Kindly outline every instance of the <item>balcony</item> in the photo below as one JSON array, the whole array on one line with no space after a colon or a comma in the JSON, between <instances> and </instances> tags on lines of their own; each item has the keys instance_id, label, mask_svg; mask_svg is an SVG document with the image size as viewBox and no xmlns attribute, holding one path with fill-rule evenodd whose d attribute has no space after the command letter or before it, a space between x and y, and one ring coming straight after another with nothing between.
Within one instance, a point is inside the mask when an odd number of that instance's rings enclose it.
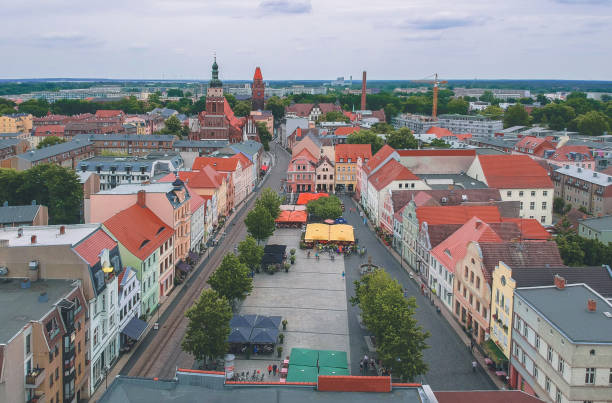
<instances>
[{"instance_id":1,"label":"balcony","mask_svg":"<svg viewBox=\"0 0 612 403\"><path fill-rule=\"evenodd\" d=\"M39 387L45 379L45 368L34 368L27 373L25 379L25 388L31 389L34 388L34 389Z\"/></svg>"},{"instance_id":2,"label":"balcony","mask_svg":"<svg viewBox=\"0 0 612 403\"><path fill-rule=\"evenodd\" d=\"M46 403L46 396L44 393L40 392L36 392L27 402L28 403Z\"/></svg>"}]
</instances>

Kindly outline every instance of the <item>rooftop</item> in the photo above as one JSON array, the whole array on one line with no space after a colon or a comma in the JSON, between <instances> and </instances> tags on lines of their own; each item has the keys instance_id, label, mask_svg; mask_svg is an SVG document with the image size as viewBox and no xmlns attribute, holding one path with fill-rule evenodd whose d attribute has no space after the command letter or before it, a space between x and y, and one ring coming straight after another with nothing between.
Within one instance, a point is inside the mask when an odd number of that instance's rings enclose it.
<instances>
[{"instance_id":1,"label":"rooftop","mask_svg":"<svg viewBox=\"0 0 612 403\"><path fill-rule=\"evenodd\" d=\"M157 182L158 183L144 184L123 184L116 187L112 189L104 190L97 193L98 194L135 194L142 190L146 191L148 193L166 193L170 192L173 188L172 183L163 182L165 183Z\"/></svg>"},{"instance_id":2,"label":"rooftop","mask_svg":"<svg viewBox=\"0 0 612 403\"><path fill-rule=\"evenodd\" d=\"M139 170L141 167L150 170L155 162L162 162L165 172L169 170L176 170L182 167L183 161L180 154L171 151L166 153L152 153L142 157L136 156L117 157L109 156L98 156L80 161L77 169L82 170L89 170L94 171L99 168L103 171L108 171L114 168L119 171L124 171L129 167L134 171Z\"/></svg>"},{"instance_id":3,"label":"rooftop","mask_svg":"<svg viewBox=\"0 0 612 403\"><path fill-rule=\"evenodd\" d=\"M435 395L439 403L473 403L477 402L496 403L541 403L543 400L530 395L525 392L516 390L499 390L497 391L449 391L435 392Z\"/></svg>"},{"instance_id":4,"label":"rooftop","mask_svg":"<svg viewBox=\"0 0 612 403\"><path fill-rule=\"evenodd\" d=\"M612 270L607 266L564 267L546 267L539 266L535 267L524 267L512 268L512 277L516 282L516 287L529 287L553 285L555 275L559 275L565 279L567 284L578 283L584 283L606 298L612 299Z\"/></svg>"},{"instance_id":5,"label":"rooftop","mask_svg":"<svg viewBox=\"0 0 612 403\"><path fill-rule=\"evenodd\" d=\"M612 305L600 295L584 284L568 284L561 291L554 286L523 288L516 288L514 293L527 303L550 323L559 330L572 342L585 344L612 343L612 317L607 317L603 312L612 312ZM587 311L587 302L590 298L596 302L596 312Z\"/></svg>"},{"instance_id":6,"label":"rooftop","mask_svg":"<svg viewBox=\"0 0 612 403\"><path fill-rule=\"evenodd\" d=\"M478 159L482 168L483 173L489 186L500 189L513 189L550 188L554 187L545 168L544 168L527 155L479 155Z\"/></svg>"},{"instance_id":7,"label":"rooftop","mask_svg":"<svg viewBox=\"0 0 612 403\"><path fill-rule=\"evenodd\" d=\"M71 141L57 144L39 149L35 149L27 151L26 153L20 154L16 157L26 160L31 161L38 161L54 156L75 150L92 144L90 141L81 139L76 139Z\"/></svg>"},{"instance_id":8,"label":"rooftop","mask_svg":"<svg viewBox=\"0 0 612 403\"><path fill-rule=\"evenodd\" d=\"M40 205L24 205L22 206L4 206L0 207L0 224L25 223L32 222L36 216L40 208Z\"/></svg>"},{"instance_id":9,"label":"rooftop","mask_svg":"<svg viewBox=\"0 0 612 403\"><path fill-rule=\"evenodd\" d=\"M228 146L229 142L226 140L177 140L173 142L173 147L180 148L222 148Z\"/></svg>"},{"instance_id":10,"label":"rooftop","mask_svg":"<svg viewBox=\"0 0 612 403\"><path fill-rule=\"evenodd\" d=\"M367 180L379 191L394 181L416 181L421 180L407 168L394 159L391 159Z\"/></svg>"},{"instance_id":11,"label":"rooftop","mask_svg":"<svg viewBox=\"0 0 612 403\"><path fill-rule=\"evenodd\" d=\"M0 344L6 344L30 321L37 321L43 318L53 307L57 302L72 291L77 286L73 280L48 280L31 282L30 288L22 289L20 279L7 279L9 280L0 282L0 306L5 307L4 309L0 309L0 340ZM39 300L39 297L42 292L47 292L48 300ZM11 309L5 309L9 306Z\"/></svg>"},{"instance_id":12,"label":"rooftop","mask_svg":"<svg viewBox=\"0 0 612 403\"><path fill-rule=\"evenodd\" d=\"M433 189L443 190L444 189L448 189L451 184L457 192L459 192L464 189L484 189L488 188L487 184L478 180L472 178L466 174L419 174L418 176L422 179Z\"/></svg>"},{"instance_id":13,"label":"rooftop","mask_svg":"<svg viewBox=\"0 0 612 403\"><path fill-rule=\"evenodd\" d=\"M501 218L499 210L496 206L472 206L461 205L457 206L428 206L418 207L416 211L417 217L420 223L425 221L428 225L449 224L464 224L473 217L477 217L486 222L500 222Z\"/></svg>"},{"instance_id":14,"label":"rooftop","mask_svg":"<svg viewBox=\"0 0 612 403\"><path fill-rule=\"evenodd\" d=\"M74 224L74 225L64 225L65 233L60 236L60 225L36 226L25 226L20 228L14 227L6 227L0 229L0 240L9 240L9 247L13 247L28 246L32 245L31 240L31 235L36 235L36 246L45 245L69 245L74 246L99 228L99 224ZM18 231L22 229L22 234L20 237Z\"/></svg>"},{"instance_id":15,"label":"rooftop","mask_svg":"<svg viewBox=\"0 0 612 403\"><path fill-rule=\"evenodd\" d=\"M597 231L604 232L612 231L612 215L608 215L610 216L606 216L579 220L579 224L580 224Z\"/></svg>"},{"instance_id":16,"label":"rooftop","mask_svg":"<svg viewBox=\"0 0 612 403\"><path fill-rule=\"evenodd\" d=\"M340 158L344 162L348 162L349 157L352 162L357 162L357 158L368 159L368 160L372 158L371 149L371 144L339 144L335 146L335 154L336 162L340 162Z\"/></svg>"},{"instance_id":17,"label":"rooftop","mask_svg":"<svg viewBox=\"0 0 612 403\"><path fill-rule=\"evenodd\" d=\"M575 165L566 165L554 171L575 178L591 183L606 187L612 185L612 176L599 172L579 167Z\"/></svg>"},{"instance_id":18,"label":"rooftop","mask_svg":"<svg viewBox=\"0 0 612 403\"><path fill-rule=\"evenodd\" d=\"M73 137L76 139L81 139L93 141L160 141L171 142L174 140L174 136L170 135L145 135L129 134L111 133L106 134L80 134Z\"/></svg>"}]
</instances>

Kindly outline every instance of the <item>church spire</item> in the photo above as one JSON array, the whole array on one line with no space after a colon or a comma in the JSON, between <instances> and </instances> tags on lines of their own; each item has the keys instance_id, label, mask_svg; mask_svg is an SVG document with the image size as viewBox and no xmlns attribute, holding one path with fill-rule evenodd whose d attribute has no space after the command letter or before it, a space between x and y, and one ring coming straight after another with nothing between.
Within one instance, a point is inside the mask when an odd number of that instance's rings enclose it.
<instances>
[{"instance_id":1,"label":"church spire","mask_svg":"<svg viewBox=\"0 0 612 403\"><path fill-rule=\"evenodd\" d=\"M212 78L209 83L209 87L222 87L222 83L219 79L218 65L216 61L216 56L214 56L214 61L212 67Z\"/></svg>"}]
</instances>

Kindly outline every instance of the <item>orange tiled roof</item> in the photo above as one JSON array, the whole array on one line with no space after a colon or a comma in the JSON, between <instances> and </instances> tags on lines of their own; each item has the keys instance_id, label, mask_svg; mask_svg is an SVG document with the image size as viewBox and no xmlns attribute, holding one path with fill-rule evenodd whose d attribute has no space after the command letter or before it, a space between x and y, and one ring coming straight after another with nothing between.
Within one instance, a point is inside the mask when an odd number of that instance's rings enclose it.
<instances>
[{"instance_id":1,"label":"orange tiled roof","mask_svg":"<svg viewBox=\"0 0 612 403\"><path fill-rule=\"evenodd\" d=\"M559 147L549 159L557 161L573 161L573 159L570 159L570 153L572 152L583 155L581 161L593 161L594 159L590 150L588 146L574 145L568 145Z\"/></svg>"},{"instance_id":2,"label":"orange tiled roof","mask_svg":"<svg viewBox=\"0 0 612 403\"><path fill-rule=\"evenodd\" d=\"M336 392L391 392L391 379L387 376L333 376L319 375L317 388L319 391Z\"/></svg>"},{"instance_id":3,"label":"orange tiled roof","mask_svg":"<svg viewBox=\"0 0 612 403\"><path fill-rule=\"evenodd\" d=\"M492 188L505 189L520 188L524 189L537 188L553 188L552 182L548 175L547 170L534 161L530 156L524 155L480 155L478 157L488 186Z\"/></svg>"},{"instance_id":4,"label":"orange tiled roof","mask_svg":"<svg viewBox=\"0 0 612 403\"><path fill-rule=\"evenodd\" d=\"M537 219L516 218L502 217L501 222L515 222L521 233L522 238L526 239L535 240L547 240L551 239L551 235L542 225Z\"/></svg>"},{"instance_id":5,"label":"orange tiled roof","mask_svg":"<svg viewBox=\"0 0 612 403\"><path fill-rule=\"evenodd\" d=\"M73 248L90 266L94 266L100 259L99 256L102 250L105 249L112 250L117 244L108 234L101 229L99 229L92 234L76 246Z\"/></svg>"},{"instance_id":6,"label":"orange tiled roof","mask_svg":"<svg viewBox=\"0 0 612 403\"><path fill-rule=\"evenodd\" d=\"M335 146L335 154L336 162L340 162L340 159L343 159L343 162L348 162L349 157L352 162L356 162L358 157L360 157L365 160L367 157L368 161L372 157L370 144L339 144Z\"/></svg>"},{"instance_id":7,"label":"orange tiled roof","mask_svg":"<svg viewBox=\"0 0 612 403\"><path fill-rule=\"evenodd\" d=\"M97 110L95 114L96 117L101 118L106 118L117 117L122 114L123 114L123 110Z\"/></svg>"},{"instance_id":8,"label":"orange tiled roof","mask_svg":"<svg viewBox=\"0 0 612 403\"><path fill-rule=\"evenodd\" d=\"M253 80L263 80L263 79L260 67L258 66L255 71Z\"/></svg>"},{"instance_id":9,"label":"orange tiled roof","mask_svg":"<svg viewBox=\"0 0 612 403\"><path fill-rule=\"evenodd\" d=\"M207 165L198 171L178 171L179 178L191 188L218 188L222 183L223 178L221 174L215 171L211 166ZM176 178L174 173L171 173L159 179L159 182L173 182Z\"/></svg>"},{"instance_id":10,"label":"orange tiled roof","mask_svg":"<svg viewBox=\"0 0 612 403\"><path fill-rule=\"evenodd\" d=\"M452 136L455 135L451 131L445 128L437 127L438 126L433 126L425 133L430 134L435 134L437 138Z\"/></svg>"},{"instance_id":11,"label":"orange tiled roof","mask_svg":"<svg viewBox=\"0 0 612 403\"><path fill-rule=\"evenodd\" d=\"M249 160L250 159L240 152L229 158L234 158L240 160L241 164L243 170L249 166L253 165L253 163Z\"/></svg>"},{"instance_id":12,"label":"orange tiled roof","mask_svg":"<svg viewBox=\"0 0 612 403\"><path fill-rule=\"evenodd\" d=\"M421 180L407 168L394 159L391 159L367 180L373 185L375 189L379 191L394 181L405 180Z\"/></svg>"},{"instance_id":13,"label":"orange tiled roof","mask_svg":"<svg viewBox=\"0 0 612 403\"><path fill-rule=\"evenodd\" d=\"M364 165L363 169L366 174L368 174L377 167L388 157L396 150L386 144Z\"/></svg>"},{"instance_id":14,"label":"orange tiled roof","mask_svg":"<svg viewBox=\"0 0 612 403\"><path fill-rule=\"evenodd\" d=\"M359 127L345 126L347 127L340 127L335 130L334 134L338 136L345 136L357 132L361 130L361 128Z\"/></svg>"},{"instance_id":15,"label":"orange tiled roof","mask_svg":"<svg viewBox=\"0 0 612 403\"><path fill-rule=\"evenodd\" d=\"M426 222L430 225L447 224L463 224L475 216L486 222L501 222L501 216L497 206L481 206L459 205L457 206L428 206L418 207L416 212L419 223Z\"/></svg>"},{"instance_id":16,"label":"orange tiled roof","mask_svg":"<svg viewBox=\"0 0 612 403\"><path fill-rule=\"evenodd\" d=\"M472 149L431 149L415 150L409 149L411 150L397 150L400 156L405 157L409 157L414 156L418 157L431 156L476 156L476 151Z\"/></svg>"},{"instance_id":17,"label":"orange tiled roof","mask_svg":"<svg viewBox=\"0 0 612 403\"><path fill-rule=\"evenodd\" d=\"M34 136L60 135L64 135L65 126L63 125L42 125L44 126L40 126L36 127Z\"/></svg>"},{"instance_id":18,"label":"orange tiled roof","mask_svg":"<svg viewBox=\"0 0 612 403\"><path fill-rule=\"evenodd\" d=\"M239 159L233 158L206 157L197 157L194 161L192 168L194 170L199 170L208 165L212 167L217 171L226 172L234 172L237 168Z\"/></svg>"},{"instance_id":19,"label":"orange tiled roof","mask_svg":"<svg viewBox=\"0 0 612 403\"><path fill-rule=\"evenodd\" d=\"M195 192L193 192L189 186L186 186L190 195L190 209L191 213L193 213L204 204L205 204L205 200Z\"/></svg>"},{"instance_id":20,"label":"orange tiled roof","mask_svg":"<svg viewBox=\"0 0 612 403\"><path fill-rule=\"evenodd\" d=\"M301 157L301 158L305 158L312 162L313 164L317 162L317 159L313 155L307 148L303 148L300 152L295 155L292 155L292 159L291 160L293 161Z\"/></svg>"},{"instance_id":21,"label":"orange tiled roof","mask_svg":"<svg viewBox=\"0 0 612 403\"><path fill-rule=\"evenodd\" d=\"M119 242L133 254L141 260L146 259L157 249L173 235L174 230L168 226L148 208L134 204L134 205L118 213L104 222L104 226L117 238Z\"/></svg>"}]
</instances>

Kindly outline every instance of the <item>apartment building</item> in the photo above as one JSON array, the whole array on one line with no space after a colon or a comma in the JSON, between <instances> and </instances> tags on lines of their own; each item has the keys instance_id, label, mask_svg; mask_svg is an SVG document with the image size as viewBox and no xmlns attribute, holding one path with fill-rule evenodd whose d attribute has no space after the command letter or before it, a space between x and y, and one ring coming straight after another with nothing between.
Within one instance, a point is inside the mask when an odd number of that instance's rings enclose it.
<instances>
[{"instance_id":1,"label":"apartment building","mask_svg":"<svg viewBox=\"0 0 612 403\"><path fill-rule=\"evenodd\" d=\"M554 196L560 198L577 209L581 207L585 209L591 214L596 216L600 216L612 214L612 176L573 165L564 165L563 167L555 170L552 175L552 179L554 184Z\"/></svg>"},{"instance_id":2,"label":"apartment building","mask_svg":"<svg viewBox=\"0 0 612 403\"><path fill-rule=\"evenodd\" d=\"M138 340L142 335L147 326L147 322L140 320L141 310L140 285L134 269L129 266L128 265L118 277L119 317L120 346L122 347L131 340Z\"/></svg>"},{"instance_id":3,"label":"apartment building","mask_svg":"<svg viewBox=\"0 0 612 403\"><path fill-rule=\"evenodd\" d=\"M558 275L553 286L517 288L514 295L510 381L511 386L555 403L578 402L607 402L612 394L612 304L586 284L566 284L564 279Z\"/></svg>"},{"instance_id":4,"label":"apartment building","mask_svg":"<svg viewBox=\"0 0 612 403\"><path fill-rule=\"evenodd\" d=\"M4 139L0 139L0 161L6 160L19 154L23 154L30 149L30 144L27 139L17 138L8 138ZM10 165L10 160L6 162ZM0 166L4 165L1 161Z\"/></svg>"},{"instance_id":5,"label":"apartment building","mask_svg":"<svg viewBox=\"0 0 612 403\"><path fill-rule=\"evenodd\" d=\"M94 157L94 148L92 143L86 140L77 139L72 141L54 145L40 149L30 150L24 153L15 156L5 161L10 161L9 166L4 166L19 170L26 170L34 166L47 163L56 164L69 169L76 169L77 164L84 159Z\"/></svg>"},{"instance_id":6,"label":"apartment building","mask_svg":"<svg viewBox=\"0 0 612 403\"><path fill-rule=\"evenodd\" d=\"M306 147L292 156L291 160L288 167L286 184L287 188L287 192L295 193L298 192L310 192L315 190L316 180L316 165L318 161L317 156L313 155Z\"/></svg>"},{"instance_id":7,"label":"apartment building","mask_svg":"<svg viewBox=\"0 0 612 403\"><path fill-rule=\"evenodd\" d=\"M144 156L127 156L123 157L103 156L98 156L86 159L79 162L77 170L83 172L94 172L100 177L100 190L104 190L111 189L122 184L137 184L149 182L157 175L165 174L179 170L184 167L184 162L179 153L172 151L166 152L152 152Z\"/></svg>"},{"instance_id":8,"label":"apartment building","mask_svg":"<svg viewBox=\"0 0 612 403\"><path fill-rule=\"evenodd\" d=\"M554 187L546 169L526 155L478 155L467 171L467 175L477 180L482 181L489 187L499 189L503 201L518 201L520 205L520 218L538 219L543 225L552 225L552 211Z\"/></svg>"},{"instance_id":9,"label":"apartment building","mask_svg":"<svg viewBox=\"0 0 612 403\"><path fill-rule=\"evenodd\" d=\"M609 215L600 217L578 220L578 235L590 239L595 239L600 241L605 244L608 244L612 242L612 216Z\"/></svg>"},{"instance_id":10,"label":"apartment building","mask_svg":"<svg viewBox=\"0 0 612 403\"><path fill-rule=\"evenodd\" d=\"M361 160L361 164L367 164L372 157L371 148L371 144L339 144L335 146L336 188L338 190L352 192L356 190L358 181L360 180L360 174L358 170L358 160Z\"/></svg>"},{"instance_id":11,"label":"apartment building","mask_svg":"<svg viewBox=\"0 0 612 403\"><path fill-rule=\"evenodd\" d=\"M391 120L395 128L407 127L417 134L426 133L431 127L435 126L449 130L454 133L469 133L475 136L492 136L498 131L503 129L503 122L500 120L491 120L486 117L478 115L467 115L447 114L439 115L437 121L430 116L408 114L401 114Z\"/></svg>"},{"instance_id":12,"label":"apartment building","mask_svg":"<svg viewBox=\"0 0 612 403\"><path fill-rule=\"evenodd\" d=\"M31 114L21 113L17 113L13 114L9 114L0 116L0 133L28 133L32 130L33 122L33 117Z\"/></svg>"},{"instance_id":13,"label":"apartment building","mask_svg":"<svg viewBox=\"0 0 612 403\"><path fill-rule=\"evenodd\" d=\"M97 156L105 152L110 153L117 153L130 155L134 154L139 155L145 155L151 152L158 151L169 151L173 150L174 136L168 135L147 135L125 134L107 133L109 134L81 134L74 137L82 140L92 142Z\"/></svg>"},{"instance_id":14,"label":"apartment building","mask_svg":"<svg viewBox=\"0 0 612 403\"><path fill-rule=\"evenodd\" d=\"M4 309L0 310L0 320L3 324L0 333L0 367L2 371L0 382L0 401L8 403L17 402L51 402L55 403L77 401L89 397L87 380L89 379L85 334L88 328L87 309L80 280L40 280L35 277L31 278L13 279L0 283L0 303ZM19 310L19 315L15 315L15 310Z\"/></svg>"}]
</instances>

